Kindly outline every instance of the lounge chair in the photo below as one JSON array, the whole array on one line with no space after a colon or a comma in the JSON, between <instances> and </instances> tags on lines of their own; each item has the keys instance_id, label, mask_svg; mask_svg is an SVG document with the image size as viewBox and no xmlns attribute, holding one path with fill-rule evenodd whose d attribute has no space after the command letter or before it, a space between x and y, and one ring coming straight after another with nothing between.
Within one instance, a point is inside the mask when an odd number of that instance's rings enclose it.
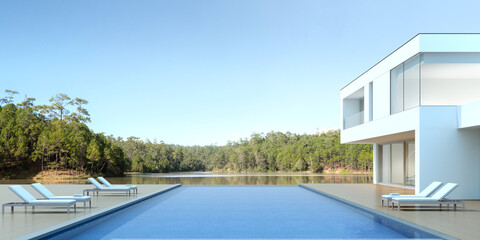
<instances>
[{"instance_id":1,"label":"lounge chair","mask_svg":"<svg viewBox=\"0 0 480 240\"><path fill-rule=\"evenodd\" d=\"M392 198L392 207L393 209L396 203L399 211L402 204L439 204L441 208L443 204L447 204L447 206L454 203L454 210L457 204L462 204L464 210L465 204L463 201L446 199L445 197L453 191L459 184L453 183L447 183L434 194L430 197L420 197L406 198L408 197L400 198Z\"/></svg>"},{"instance_id":2,"label":"lounge chair","mask_svg":"<svg viewBox=\"0 0 480 240\"><path fill-rule=\"evenodd\" d=\"M101 181L105 186L110 187L117 187L108 182L105 178L101 177L97 177L97 179ZM135 193L139 192L138 191L138 189L136 185L126 184L128 185L121 185L118 187L129 187L134 190L135 190Z\"/></svg>"},{"instance_id":3,"label":"lounge chair","mask_svg":"<svg viewBox=\"0 0 480 240\"><path fill-rule=\"evenodd\" d=\"M382 207L383 205L385 200L387 202L386 206L389 207L391 202L392 198L404 198L404 197L408 198L425 197L429 197L439 188L444 184L441 182L433 182L421 192L417 195L401 195L398 193L391 193L388 195L382 195L381 200Z\"/></svg>"},{"instance_id":4,"label":"lounge chair","mask_svg":"<svg viewBox=\"0 0 480 240\"><path fill-rule=\"evenodd\" d=\"M126 195L129 195L131 190L133 190L132 188L128 187L105 187L93 178L88 178L88 180L96 187L92 189L87 189L83 190L83 195L85 195L85 192L88 197L89 193L90 192L97 193L97 194L102 191L107 192L125 192Z\"/></svg>"},{"instance_id":5,"label":"lounge chair","mask_svg":"<svg viewBox=\"0 0 480 240\"><path fill-rule=\"evenodd\" d=\"M9 206L11 207L11 211L13 212L15 206L24 206L26 211L27 206L32 206L32 210L36 206L63 206L67 207L67 212L70 213L70 208L73 204L74 208L74 209L76 213L76 200L38 200L21 186L19 185L13 185L8 187L12 191L24 201L25 202L16 202L6 203L2 205L2 214L4 211L4 207Z\"/></svg>"},{"instance_id":6,"label":"lounge chair","mask_svg":"<svg viewBox=\"0 0 480 240\"><path fill-rule=\"evenodd\" d=\"M75 200L78 202L83 202L84 204L84 208L86 208L86 203L89 202L89 206L91 207L91 197L89 196L85 196L78 194L71 196L56 196L44 186L40 183L35 183L30 185L44 197L47 199L52 200Z\"/></svg>"}]
</instances>

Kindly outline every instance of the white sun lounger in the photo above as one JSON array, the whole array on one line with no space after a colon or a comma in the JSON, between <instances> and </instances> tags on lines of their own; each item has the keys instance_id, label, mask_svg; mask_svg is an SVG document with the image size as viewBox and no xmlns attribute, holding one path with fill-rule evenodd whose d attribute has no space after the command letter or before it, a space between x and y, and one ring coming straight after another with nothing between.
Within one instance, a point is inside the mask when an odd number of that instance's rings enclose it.
<instances>
[{"instance_id":1,"label":"white sun lounger","mask_svg":"<svg viewBox=\"0 0 480 240\"><path fill-rule=\"evenodd\" d=\"M132 188L126 187L105 187L93 178L88 178L88 180L96 187L92 189L87 189L83 190L83 194L88 196L89 194L89 192L97 193L98 194L100 192L125 192L126 195L129 195L131 190L133 190Z\"/></svg>"},{"instance_id":2,"label":"white sun lounger","mask_svg":"<svg viewBox=\"0 0 480 240\"><path fill-rule=\"evenodd\" d=\"M437 189L441 187L443 183L441 182L433 182L428 186L421 192L417 195L401 195L398 193L391 193L387 195L382 195L381 200L381 205L383 206L385 201L387 202L386 206L389 207L391 202L392 198L411 198L422 197L422 198L426 197L430 197Z\"/></svg>"},{"instance_id":3,"label":"white sun lounger","mask_svg":"<svg viewBox=\"0 0 480 240\"><path fill-rule=\"evenodd\" d=\"M84 204L84 208L86 208L86 203L89 202L89 206L91 207L91 196L85 196L78 194L71 196L56 196L40 183L35 183L30 185L44 197L47 199L52 200L75 200L78 202L83 202Z\"/></svg>"},{"instance_id":4,"label":"white sun lounger","mask_svg":"<svg viewBox=\"0 0 480 240\"><path fill-rule=\"evenodd\" d=\"M13 185L8 188L18 196L25 202L16 202L6 203L2 205L2 214L6 206L10 206L13 213L15 206L24 206L26 211L27 206L32 206L32 210L36 206L48 206L52 207L57 206L63 206L67 207L67 212L70 213L70 208L73 204L76 213L76 200L38 200L21 186L19 185Z\"/></svg>"},{"instance_id":5,"label":"white sun lounger","mask_svg":"<svg viewBox=\"0 0 480 240\"><path fill-rule=\"evenodd\" d=\"M115 187L117 186L113 185L104 178L102 177L97 177L97 179L101 181L106 187ZM136 194L138 191L138 189L136 185L126 184L128 185L122 185L124 186L120 185L119 187L130 187L133 191L134 189Z\"/></svg>"},{"instance_id":6,"label":"white sun lounger","mask_svg":"<svg viewBox=\"0 0 480 240\"><path fill-rule=\"evenodd\" d=\"M421 197L407 198L408 197L400 198L392 198L392 207L393 209L396 203L399 211L402 204L439 204L441 208L443 204L447 204L447 206L454 203L454 210L457 204L462 204L464 210L465 204L463 201L446 199L445 197L453 191L459 184L453 183L447 183L434 194L430 197L426 197L422 198Z\"/></svg>"}]
</instances>

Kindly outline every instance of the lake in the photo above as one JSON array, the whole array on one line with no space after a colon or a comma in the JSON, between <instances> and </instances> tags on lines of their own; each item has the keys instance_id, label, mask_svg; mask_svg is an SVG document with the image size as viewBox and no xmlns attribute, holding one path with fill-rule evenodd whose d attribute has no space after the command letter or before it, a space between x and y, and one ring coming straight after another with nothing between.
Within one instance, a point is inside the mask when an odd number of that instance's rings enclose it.
<instances>
[{"instance_id":1,"label":"lake","mask_svg":"<svg viewBox=\"0 0 480 240\"><path fill-rule=\"evenodd\" d=\"M124 177L108 177L107 179L113 184L170 184L197 185L296 185L304 183L373 183L373 178L371 174L353 175L327 174L299 174L291 173L287 174L277 173L260 173L238 174L229 174L206 172L190 172L186 173L157 173L129 174ZM86 179L78 180L73 180L65 178L59 178L55 180L42 180L38 182L46 184L90 184ZM30 179L15 179L11 180L0 180L0 184L28 184L36 182Z\"/></svg>"},{"instance_id":2,"label":"lake","mask_svg":"<svg viewBox=\"0 0 480 240\"><path fill-rule=\"evenodd\" d=\"M297 185L303 183L372 183L373 180L372 175L337 175L315 174L229 174L223 174L207 172L190 172L190 173L144 174L135 174L120 178L107 178L112 182L118 184L175 184L180 183L184 185Z\"/></svg>"}]
</instances>

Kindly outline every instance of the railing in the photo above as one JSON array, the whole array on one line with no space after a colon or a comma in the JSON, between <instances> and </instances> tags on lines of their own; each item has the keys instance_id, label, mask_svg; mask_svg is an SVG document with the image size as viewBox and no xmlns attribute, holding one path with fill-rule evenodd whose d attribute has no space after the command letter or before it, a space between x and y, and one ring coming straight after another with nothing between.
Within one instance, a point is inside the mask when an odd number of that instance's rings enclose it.
<instances>
[{"instance_id":1,"label":"railing","mask_svg":"<svg viewBox=\"0 0 480 240\"><path fill-rule=\"evenodd\" d=\"M357 113L356 113L344 118L344 129L347 129L364 123L364 111L362 111Z\"/></svg>"}]
</instances>

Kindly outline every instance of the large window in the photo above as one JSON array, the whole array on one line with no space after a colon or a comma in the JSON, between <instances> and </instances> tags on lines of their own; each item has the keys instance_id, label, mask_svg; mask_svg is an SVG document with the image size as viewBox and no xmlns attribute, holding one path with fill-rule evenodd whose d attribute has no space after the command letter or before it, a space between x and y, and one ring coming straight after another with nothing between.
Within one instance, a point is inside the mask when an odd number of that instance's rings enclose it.
<instances>
[{"instance_id":1,"label":"large window","mask_svg":"<svg viewBox=\"0 0 480 240\"><path fill-rule=\"evenodd\" d=\"M390 114L394 114L406 110L422 105L426 106L459 105L480 100L480 53L476 52L474 53L424 53L418 54L397 66L390 71Z\"/></svg>"},{"instance_id":2,"label":"large window","mask_svg":"<svg viewBox=\"0 0 480 240\"><path fill-rule=\"evenodd\" d=\"M421 76L421 105L459 105L474 101L480 100L480 53L422 53Z\"/></svg>"},{"instance_id":3,"label":"large window","mask_svg":"<svg viewBox=\"0 0 480 240\"><path fill-rule=\"evenodd\" d=\"M381 150L382 154L379 159L381 167L380 180L381 183L392 184L406 186L415 186L415 141L409 141L407 142L400 142L388 144L381 145Z\"/></svg>"},{"instance_id":4,"label":"large window","mask_svg":"<svg viewBox=\"0 0 480 240\"><path fill-rule=\"evenodd\" d=\"M391 93L390 98L391 114L393 114L419 106L420 74L420 55L418 54L401 64L396 67L390 71L390 85Z\"/></svg>"},{"instance_id":5,"label":"large window","mask_svg":"<svg viewBox=\"0 0 480 240\"><path fill-rule=\"evenodd\" d=\"M405 185L410 186L414 186L415 184L415 143L416 142L412 141L410 142L406 142L405 145Z\"/></svg>"},{"instance_id":6,"label":"large window","mask_svg":"<svg viewBox=\"0 0 480 240\"><path fill-rule=\"evenodd\" d=\"M394 114L403 111L403 63L391 70L390 83L391 81L391 114Z\"/></svg>"},{"instance_id":7,"label":"large window","mask_svg":"<svg viewBox=\"0 0 480 240\"><path fill-rule=\"evenodd\" d=\"M381 173L382 178L381 182L384 183L391 183L391 161L390 144L384 144L386 145L382 145L382 151L382 175Z\"/></svg>"},{"instance_id":8,"label":"large window","mask_svg":"<svg viewBox=\"0 0 480 240\"><path fill-rule=\"evenodd\" d=\"M391 183L394 184L399 185L403 185L404 183L404 144L402 143L393 143L395 144L391 144Z\"/></svg>"},{"instance_id":9,"label":"large window","mask_svg":"<svg viewBox=\"0 0 480 240\"><path fill-rule=\"evenodd\" d=\"M416 55L404 63L404 110L406 110L419 106L420 81L420 55Z\"/></svg>"}]
</instances>

